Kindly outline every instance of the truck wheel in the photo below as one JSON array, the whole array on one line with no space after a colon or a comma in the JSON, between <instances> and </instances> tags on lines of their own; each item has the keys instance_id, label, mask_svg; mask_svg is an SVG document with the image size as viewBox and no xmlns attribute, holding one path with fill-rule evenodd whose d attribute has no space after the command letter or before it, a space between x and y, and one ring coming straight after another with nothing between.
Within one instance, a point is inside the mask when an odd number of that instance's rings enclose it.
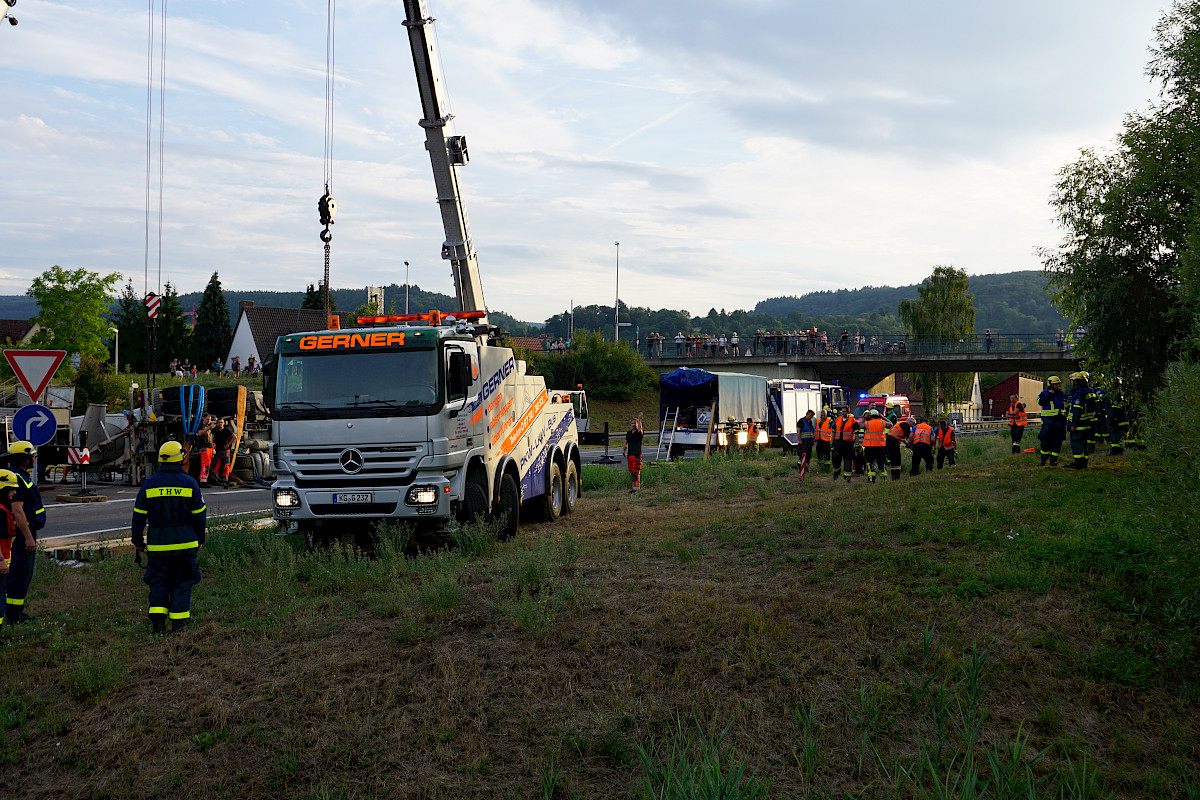
<instances>
[{"instance_id":1,"label":"truck wheel","mask_svg":"<svg viewBox=\"0 0 1200 800\"><path fill-rule=\"evenodd\" d=\"M485 489L478 481L469 479L465 482L464 499L461 511L461 523L470 524L486 518L488 507L487 494Z\"/></svg>"},{"instance_id":2,"label":"truck wheel","mask_svg":"<svg viewBox=\"0 0 1200 800\"><path fill-rule=\"evenodd\" d=\"M549 472L547 490L543 500L544 506L544 514L546 521L553 522L558 520L563 512L563 499L564 491L562 471L557 463L551 463Z\"/></svg>"},{"instance_id":3,"label":"truck wheel","mask_svg":"<svg viewBox=\"0 0 1200 800\"><path fill-rule=\"evenodd\" d=\"M682 458L685 451L682 445L672 445L669 450L669 460L674 461Z\"/></svg>"},{"instance_id":4,"label":"truck wheel","mask_svg":"<svg viewBox=\"0 0 1200 800\"><path fill-rule=\"evenodd\" d=\"M563 514L569 514L575 511L576 506L579 496L579 478L577 469L573 460L568 460L567 465L567 469L564 481L563 503L562 510Z\"/></svg>"},{"instance_id":5,"label":"truck wheel","mask_svg":"<svg viewBox=\"0 0 1200 800\"><path fill-rule=\"evenodd\" d=\"M501 479L498 494L494 505L492 518L500 523L498 537L501 541L512 539L516 535L519 519L519 513L520 497L518 485L510 473L505 473Z\"/></svg>"}]
</instances>

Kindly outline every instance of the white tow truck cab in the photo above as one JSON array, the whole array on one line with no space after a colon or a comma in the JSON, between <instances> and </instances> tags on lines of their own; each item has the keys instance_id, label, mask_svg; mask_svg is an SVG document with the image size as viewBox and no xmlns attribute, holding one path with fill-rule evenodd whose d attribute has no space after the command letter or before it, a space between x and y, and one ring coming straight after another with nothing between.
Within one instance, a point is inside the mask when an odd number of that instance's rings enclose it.
<instances>
[{"instance_id":1,"label":"white tow truck cab","mask_svg":"<svg viewBox=\"0 0 1200 800\"><path fill-rule=\"evenodd\" d=\"M501 521L503 537L515 533L520 503L537 503L550 520L574 510L579 494L580 462L573 405L567 393L547 393L543 377L530 375L509 349L480 343L470 313L444 317L433 311L430 315L362 318L386 324L382 327L300 333L280 337L265 379L273 420L274 516L292 529L317 536L339 533L349 521L428 521L436 529L488 515Z\"/></svg>"}]
</instances>

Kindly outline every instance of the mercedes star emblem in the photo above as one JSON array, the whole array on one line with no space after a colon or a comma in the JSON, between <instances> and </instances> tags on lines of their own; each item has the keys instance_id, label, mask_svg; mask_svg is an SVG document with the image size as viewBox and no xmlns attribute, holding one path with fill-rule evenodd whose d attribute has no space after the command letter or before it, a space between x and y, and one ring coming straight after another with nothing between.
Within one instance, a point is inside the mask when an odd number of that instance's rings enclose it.
<instances>
[{"instance_id":1,"label":"mercedes star emblem","mask_svg":"<svg viewBox=\"0 0 1200 800\"><path fill-rule=\"evenodd\" d=\"M363 468L364 462L363 455L356 449L350 448L345 450L340 454L339 463L344 472L351 474L357 473Z\"/></svg>"}]
</instances>

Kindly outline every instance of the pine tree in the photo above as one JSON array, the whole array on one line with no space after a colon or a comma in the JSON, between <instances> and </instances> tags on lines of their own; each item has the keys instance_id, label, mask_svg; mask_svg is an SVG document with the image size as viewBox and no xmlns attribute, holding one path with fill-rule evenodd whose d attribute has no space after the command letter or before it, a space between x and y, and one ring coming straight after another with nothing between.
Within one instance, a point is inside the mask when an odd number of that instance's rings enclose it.
<instances>
[{"instance_id":1,"label":"pine tree","mask_svg":"<svg viewBox=\"0 0 1200 800\"><path fill-rule=\"evenodd\" d=\"M206 287L197 311L195 327L192 336L192 353L198 367L202 369L209 369L215 360L225 361L232 342L232 331L229 318L228 306L219 280L218 273L214 272Z\"/></svg>"},{"instance_id":2,"label":"pine tree","mask_svg":"<svg viewBox=\"0 0 1200 800\"><path fill-rule=\"evenodd\" d=\"M322 287L309 284L306 289L305 295L301 307L303 309L307 309L324 311L324 292ZM336 311L335 293L330 291L330 312Z\"/></svg>"},{"instance_id":3,"label":"pine tree","mask_svg":"<svg viewBox=\"0 0 1200 800\"><path fill-rule=\"evenodd\" d=\"M174 285L169 282L164 285L157 321L157 347L156 366L158 371L163 371L172 358L191 361L192 355L192 334L183 317L183 308Z\"/></svg>"}]
</instances>

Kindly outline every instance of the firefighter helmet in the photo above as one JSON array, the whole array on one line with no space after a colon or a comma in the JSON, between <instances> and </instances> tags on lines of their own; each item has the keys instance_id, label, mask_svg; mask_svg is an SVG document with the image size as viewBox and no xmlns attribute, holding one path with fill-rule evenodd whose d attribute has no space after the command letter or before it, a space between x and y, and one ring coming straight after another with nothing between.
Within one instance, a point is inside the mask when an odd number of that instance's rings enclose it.
<instances>
[{"instance_id":1,"label":"firefighter helmet","mask_svg":"<svg viewBox=\"0 0 1200 800\"><path fill-rule=\"evenodd\" d=\"M16 441L9 445L7 452L11 455L29 455L31 456L35 454L35 448L30 442L21 440L22 441Z\"/></svg>"},{"instance_id":2,"label":"firefighter helmet","mask_svg":"<svg viewBox=\"0 0 1200 800\"><path fill-rule=\"evenodd\" d=\"M0 472L0 490L11 488L16 488L19 486L18 477L12 470L2 469Z\"/></svg>"},{"instance_id":3,"label":"firefighter helmet","mask_svg":"<svg viewBox=\"0 0 1200 800\"><path fill-rule=\"evenodd\" d=\"M1061 386L1061 379L1057 376L1050 376L1047 380L1047 384L1050 386Z\"/></svg>"},{"instance_id":4,"label":"firefighter helmet","mask_svg":"<svg viewBox=\"0 0 1200 800\"><path fill-rule=\"evenodd\" d=\"M158 455L158 459L159 463L180 463L183 459L183 447L178 441L171 440L166 442L159 448Z\"/></svg>"}]
</instances>

